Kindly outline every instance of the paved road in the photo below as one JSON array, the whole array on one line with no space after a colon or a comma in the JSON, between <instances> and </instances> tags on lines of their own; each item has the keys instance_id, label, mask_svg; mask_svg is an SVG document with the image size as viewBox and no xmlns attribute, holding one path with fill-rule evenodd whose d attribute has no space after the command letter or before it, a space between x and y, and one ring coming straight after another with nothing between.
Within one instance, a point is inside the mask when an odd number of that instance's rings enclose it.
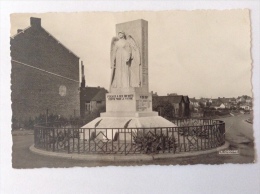
<instances>
[{"instance_id":1,"label":"paved road","mask_svg":"<svg viewBox=\"0 0 260 194\"><path fill-rule=\"evenodd\" d=\"M226 126L226 130L227 138L231 141L233 141L237 143L242 143L246 141L252 141L254 140L253 133L253 125L245 121L246 120L251 117L252 119L252 114L242 114L232 117L223 118L220 120L223 120L225 122Z\"/></svg>"},{"instance_id":2,"label":"paved road","mask_svg":"<svg viewBox=\"0 0 260 194\"><path fill-rule=\"evenodd\" d=\"M231 146L230 145L231 149L235 149L239 150L241 156L248 156L249 158L253 158L255 157L254 144L253 129L253 125L245 121L246 120L251 117L252 119L252 114L241 114L236 116L224 118L220 119L225 122L226 126L226 140L230 142Z\"/></svg>"},{"instance_id":3,"label":"paved road","mask_svg":"<svg viewBox=\"0 0 260 194\"><path fill-rule=\"evenodd\" d=\"M66 159L56 158L38 155L34 154L29 151L29 146L33 144L33 135L27 135L21 134L17 135L13 135L13 155L12 153L13 160L12 160L14 168L30 168L53 167L68 167L79 166L83 167L106 166L110 165L117 166L140 165L147 165L151 164L164 165L171 165L202 164L212 164L235 163L252 163L254 160L254 150L252 138L253 131L252 129L252 125L243 121L251 115L240 115L235 117L231 117L220 119L226 121L226 138L231 144L230 149L238 149L240 153L239 155L222 155L215 153L204 155L189 157L169 159L163 159L154 161L138 162L110 162L98 161L94 162L88 161L78 161L70 159Z\"/></svg>"}]
</instances>

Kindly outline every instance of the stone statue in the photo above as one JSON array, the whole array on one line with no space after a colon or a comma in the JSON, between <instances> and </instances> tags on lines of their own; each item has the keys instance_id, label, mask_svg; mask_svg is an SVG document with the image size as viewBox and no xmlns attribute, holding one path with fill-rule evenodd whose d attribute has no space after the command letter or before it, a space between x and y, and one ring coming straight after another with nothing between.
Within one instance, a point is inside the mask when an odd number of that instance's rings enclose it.
<instances>
[{"instance_id":1,"label":"stone statue","mask_svg":"<svg viewBox=\"0 0 260 194\"><path fill-rule=\"evenodd\" d=\"M141 85L141 58L140 51L134 39L130 35L126 36L124 32L120 31L119 33L118 31L118 37L116 37L112 38L111 45L110 58L111 56L111 66L112 70L111 81L111 88L119 88L140 87Z\"/></svg>"}]
</instances>

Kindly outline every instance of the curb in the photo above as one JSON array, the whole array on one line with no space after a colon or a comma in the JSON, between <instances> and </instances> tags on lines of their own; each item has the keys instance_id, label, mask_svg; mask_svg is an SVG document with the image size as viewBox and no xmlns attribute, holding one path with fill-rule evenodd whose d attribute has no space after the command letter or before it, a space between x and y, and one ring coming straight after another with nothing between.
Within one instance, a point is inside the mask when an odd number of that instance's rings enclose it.
<instances>
[{"instance_id":1,"label":"curb","mask_svg":"<svg viewBox=\"0 0 260 194\"><path fill-rule=\"evenodd\" d=\"M129 155L125 156L125 155L121 156L117 155L112 155L84 154L85 155L79 154L71 154L52 152L38 149L34 147L34 144L29 147L30 151L36 154L53 157L63 158L70 159L78 160L93 161L149 161L161 159L166 159L184 157L196 156L206 154L208 154L221 151L222 150L229 148L230 143L226 141L224 145L220 146L220 147L209 150L200 151L192 152L188 152L177 154L172 154L168 153L155 155L149 155L143 154Z\"/></svg>"},{"instance_id":2,"label":"curb","mask_svg":"<svg viewBox=\"0 0 260 194\"><path fill-rule=\"evenodd\" d=\"M15 132L10 133L13 135L11 136L21 136L28 135L32 135L35 133L31 132L21 132L19 133Z\"/></svg>"}]
</instances>

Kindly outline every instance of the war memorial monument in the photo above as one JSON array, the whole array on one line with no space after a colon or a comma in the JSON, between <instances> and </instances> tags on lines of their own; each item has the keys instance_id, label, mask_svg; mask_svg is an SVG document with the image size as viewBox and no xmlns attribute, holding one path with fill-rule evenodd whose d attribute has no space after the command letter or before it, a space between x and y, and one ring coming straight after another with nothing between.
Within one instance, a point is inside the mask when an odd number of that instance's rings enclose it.
<instances>
[{"instance_id":1,"label":"war memorial monument","mask_svg":"<svg viewBox=\"0 0 260 194\"><path fill-rule=\"evenodd\" d=\"M109 92L106 96L106 112L100 114L102 115L84 126L82 128L144 128L167 127L175 127L176 125L160 116L159 117L157 112L152 111L152 96L149 91L148 66L148 22L141 19L115 25L117 37L112 38L110 55L111 59L110 63L111 67L111 79ZM111 134L107 135L111 138Z\"/></svg>"}]
</instances>

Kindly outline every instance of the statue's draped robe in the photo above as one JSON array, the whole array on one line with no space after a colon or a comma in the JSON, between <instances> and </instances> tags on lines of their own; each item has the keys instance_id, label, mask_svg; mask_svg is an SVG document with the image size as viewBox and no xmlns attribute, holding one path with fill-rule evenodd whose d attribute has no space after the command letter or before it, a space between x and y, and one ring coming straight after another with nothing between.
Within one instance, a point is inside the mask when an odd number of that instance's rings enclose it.
<instances>
[{"instance_id":1,"label":"statue's draped robe","mask_svg":"<svg viewBox=\"0 0 260 194\"><path fill-rule=\"evenodd\" d=\"M133 87L140 87L141 85L141 67L140 54L138 49L137 46L132 44L131 49L132 49L131 58L131 62L130 60L131 65L129 66L130 76L130 86Z\"/></svg>"},{"instance_id":2,"label":"statue's draped robe","mask_svg":"<svg viewBox=\"0 0 260 194\"><path fill-rule=\"evenodd\" d=\"M115 73L114 78L112 83L112 87L117 88L126 88L130 87L130 71L129 67L130 63L129 60L131 57L131 48L129 43L124 39L120 39L116 42L115 47L113 53L114 53L112 58L114 59L115 63Z\"/></svg>"}]
</instances>

